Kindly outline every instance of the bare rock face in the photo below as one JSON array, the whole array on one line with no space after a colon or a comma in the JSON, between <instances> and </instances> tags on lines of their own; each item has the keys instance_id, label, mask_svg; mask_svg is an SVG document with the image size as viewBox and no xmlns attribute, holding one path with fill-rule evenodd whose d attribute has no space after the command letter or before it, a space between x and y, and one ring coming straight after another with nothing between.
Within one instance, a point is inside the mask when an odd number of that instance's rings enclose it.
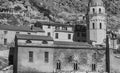
<instances>
[{"instance_id":1,"label":"bare rock face","mask_svg":"<svg viewBox=\"0 0 120 73\"><path fill-rule=\"evenodd\" d=\"M90 0L0 0L0 6L10 8L8 7L13 7L18 4L20 6L21 10L18 12L20 12L24 15L20 16L22 18L18 18L20 17L18 16L17 20L13 21L9 21L8 24L14 24L12 25L19 24L17 25L22 24L23 24L27 17L28 21L27 19L28 22L32 21L31 18L32 17L36 18L36 15L38 19L39 17L37 16L41 14L42 12L43 14L43 15L41 19L45 19L47 17L50 21L64 23L70 21L72 20L69 18L70 17L72 16L66 17L68 18L64 17L59 16L60 13L65 12L71 14L69 15L82 13L86 14L87 13L88 1ZM119 24L120 10L119 12L120 8L120 1L118 0L103 0L104 5L106 9L106 13L108 14L107 18L108 22L108 26L110 29L114 29L119 28ZM74 20L73 18L72 21L73 20ZM13 20L13 17L12 18Z\"/></svg>"}]
</instances>

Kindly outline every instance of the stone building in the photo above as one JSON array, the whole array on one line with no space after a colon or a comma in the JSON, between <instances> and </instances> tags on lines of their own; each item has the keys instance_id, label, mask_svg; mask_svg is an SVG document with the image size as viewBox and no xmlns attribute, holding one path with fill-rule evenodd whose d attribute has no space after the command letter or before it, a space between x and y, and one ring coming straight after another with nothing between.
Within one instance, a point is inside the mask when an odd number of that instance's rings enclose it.
<instances>
[{"instance_id":1,"label":"stone building","mask_svg":"<svg viewBox=\"0 0 120 73\"><path fill-rule=\"evenodd\" d=\"M63 72L104 72L105 70L105 57L104 55L105 51L103 47L94 47L91 45L87 43L83 42L74 42L58 41L54 41L52 37L48 36L29 35L22 34L17 34L15 40L14 57L13 68L14 66L14 73L38 73L42 72L46 73Z\"/></svg>"},{"instance_id":2,"label":"stone building","mask_svg":"<svg viewBox=\"0 0 120 73\"><path fill-rule=\"evenodd\" d=\"M106 17L105 8L103 3L102 0L91 0L90 6L89 17L89 23L90 21L88 28L89 28L88 33L89 31L89 37L88 37L90 41L92 41L96 44L103 44L106 37Z\"/></svg>"},{"instance_id":3,"label":"stone building","mask_svg":"<svg viewBox=\"0 0 120 73\"><path fill-rule=\"evenodd\" d=\"M37 25L39 27L45 31L45 35L47 36L51 36L55 41L69 41L69 42L73 41L74 35L73 37L74 33L74 26L72 23L71 25L69 24L55 23L51 22L38 22L35 24L35 28ZM64 37L64 38L63 39L63 37Z\"/></svg>"},{"instance_id":4,"label":"stone building","mask_svg":"<svg viewBox=\"0 0 120 73\"><path fill-rule=\"evenodd\" d=\"M90 22L89 26L89 30L86 29L87 26L78 25L80 26L76 32L75 25L71 24L65 24L49 22L39 22L34 25L34 27L38 27L45 32L43 33L38 35L34 34L28 35L30 34L16 34L15 39L15 47L13 51L14 53L13 58L14 62L13 60L14 73L44 73L55 73L53 72L61 73L65 72L63 73L70 72L68 73L77 72L105 72L105 65L106 67L105 60L105 48L100 46L97 46L89 44L85 41L92 41L97 45L103 44L104 43L103 40L105 39L106 35L106 30L105 13L105 9L102 0L91 0L90 7L89 17ZM89 31L89 40L85 39L87 38L87 31ZM79 33L80 35L79 37L78 35L76 40L76 34Z\"/></svg>"},{"instance_id":5,"label":"stone building","mask_svg":"<svg viewBox=\"0 0 120 73\"><path fill-rule=\"evenodd\" d=\"M0 44L5 45L7 45L14 42L15 35L18 34L23 34L36 35L44 35L44 30L39 28L34 27L32 28L28 26L20 26L6 25L0 25Z\"/></svg>"}]
</instances>

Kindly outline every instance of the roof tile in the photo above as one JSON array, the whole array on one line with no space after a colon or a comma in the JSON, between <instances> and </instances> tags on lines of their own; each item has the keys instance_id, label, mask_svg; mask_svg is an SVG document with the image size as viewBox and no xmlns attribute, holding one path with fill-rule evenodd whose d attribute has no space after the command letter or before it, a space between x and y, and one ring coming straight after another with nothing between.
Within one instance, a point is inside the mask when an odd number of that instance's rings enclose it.
<instances>
[{"instance_id":1,"label":"roof tile","mask_svg":"<svg viewBox=\"0 0 120 73\"><path fill-rule=\"evenodd\" d=\"M0 25L0 30L4 30L17 31L30 32L44 32L44 30L39 28L34 27L32 31L31 28L32 27L26 26L19 26L7 25Z\"/></svg>"},{"instance_id":2,"label":"roof tile","mask_svg":"<svg viewBox=\"0 0 120 73\"><path fill-rule=\"evenodd\" d=\"M53 38L49 36L45 36L33 35L20 34L18 34L16 35L17 39L30 40L40 40L53 41Z\"/></svg>"}]
</instances>

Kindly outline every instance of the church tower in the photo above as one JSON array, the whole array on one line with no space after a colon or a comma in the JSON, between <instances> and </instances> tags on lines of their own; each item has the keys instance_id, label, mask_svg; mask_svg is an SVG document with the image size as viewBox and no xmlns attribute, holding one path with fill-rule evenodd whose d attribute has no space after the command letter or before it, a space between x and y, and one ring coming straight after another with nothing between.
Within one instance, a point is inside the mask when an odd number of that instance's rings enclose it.
<instances>
[{"instance_id":1,"label":"church tower","mask_svg":"<svg viewBox=\"0 0 120 73\"><path fill-rule=\"evenodd\" d=\"M89 41L94 42L96 44L103 44L106 37L106 17L105 8L102 0L91 0L89 10L89 27L88 25L89 31L88 29L89 33Z\"/></svg>"}]
</instances>

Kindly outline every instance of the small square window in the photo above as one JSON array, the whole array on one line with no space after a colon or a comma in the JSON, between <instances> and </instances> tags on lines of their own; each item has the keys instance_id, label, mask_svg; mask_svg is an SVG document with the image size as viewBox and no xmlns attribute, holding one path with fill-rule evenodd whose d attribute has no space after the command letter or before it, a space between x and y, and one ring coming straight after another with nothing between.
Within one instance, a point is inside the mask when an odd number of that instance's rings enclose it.
<instances>
[{"instance_id":1,"label":"small square window","mask_svg":"<svg viewBox=\"0 0 120 73\"><path fill-rule=\"evenodd\" d=\"M4 31L4 34L7 34L8 32L9 31Z\"/></svg>"},{"instance_id":2,"label":"small square window","mask_svg":"<svg viewBox=\"0 0 120 73\"><path fill-rule=\"evenodd\" d=\"M62 30L67 30L67 27L62 27Z\"/></svg>"},{"instance_id":3,"label":"small square window","mask_svg":"<svg viewBox=\"0 0 120 73\"><path fill-rule=\"evenodd\" d=\"M32 41L30 40L26 40L26 43L32 43Z\"/></svg>"},{"instance_id":4,"label":"small square window","mask_svg":"<svg viewBox=\"0 0 120 73\"><path fill-rule=\"evenodd\" d=\"M51 28L50 24L49 26L48 24L48 28Z\"/></svg>"},{"instance_id":5,"label":"small square window","mask_svg":"<svg viewBox=\"0 0 120 73\"><path fill-rule=\"evenodd\" d=\"M42 44L48 44L48 43L45 39L44 41L43 39Z\"/></svg>"},{"instance_id":6,"label":"small square window","mask_svg":"<svg viewBox=\"0 0 120 73\"><path fill-rule=\"evenodd\" d=\"M21 32L16 32L16 34L19 34Z\"/></svg>"},{"instance_id":7,"label":"small square window","mask_svg":"<svg viewBox=\"0 0 120 73\"><path fill-rule=\"evenodd\" d=\"M55 29L58 30L61 28L58 26L56 26Z\"/></svg>"},{"instance_id":8,"label":"small square window","mask_svg":"<svg viewBox=\"0 0 120 73\"><path fill-rule=\"evenodd\" d=\"M27 33L30 35L32 33Z\"/></svg>"}]
</instances>

